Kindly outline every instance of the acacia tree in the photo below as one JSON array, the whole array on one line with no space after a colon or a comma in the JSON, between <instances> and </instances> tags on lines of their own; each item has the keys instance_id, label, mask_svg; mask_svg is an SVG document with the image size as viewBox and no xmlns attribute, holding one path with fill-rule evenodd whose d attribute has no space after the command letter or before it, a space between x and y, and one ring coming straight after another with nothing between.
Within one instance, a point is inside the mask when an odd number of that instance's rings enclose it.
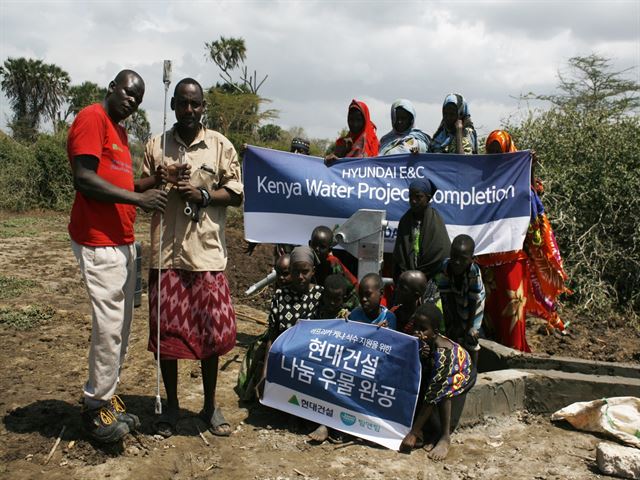
<instances>
[{"instance_id":1,"label":"acacia tree","mask_svg":"<svg viewBox=\"0 0 640 480\"><path fill-rule=\"evenodd\" d=\"M616 118L640 107L640 84L631 78L626 77L633 69L614 70L612 66L612 60L594 53L583 57L573 57L568 60L568 68L564 71L558 71L558 92L553 94L535 94L531 92L521 97L527 100L531 99L547 101L559 108L573 109L582 114L590 114L597 113L601 120Z\"/></svg>"},{"instance_id":2,"label":"acacia tree","mask_svg":"<svg viewBox=\"0 0 640 480\"><path fill-rule=\"evenodd\" d=\"M43 117L50 119L56 129L57 125L58 113L65 100L70 79L68 73L53 64L46 64L40 60L22 58L8 58L0 68L0 86L9 100L14 115L9 125L15 138L23 140L32 140L37 133L40 122Z\"/></svg>"}]
</instances>

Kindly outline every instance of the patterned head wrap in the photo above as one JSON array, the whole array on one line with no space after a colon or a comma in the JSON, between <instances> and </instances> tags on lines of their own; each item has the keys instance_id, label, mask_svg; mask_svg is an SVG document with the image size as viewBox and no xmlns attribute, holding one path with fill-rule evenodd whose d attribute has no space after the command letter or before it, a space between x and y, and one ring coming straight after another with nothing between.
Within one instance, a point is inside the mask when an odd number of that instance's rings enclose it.
<instances>
[{"instance_id":1,"label":"patterned head wrap","mask_svg":"<svg viewBox=\"0 0 640 480\"><path fill-rule=\"evenodd\" d=\"M503 130L493 130L488 136L486 140L486 148L488 149L489 145L496 141L500 146L501 152L504 153L516 152L517 150L515 145L510 134Z\"/></svg>"},{"instance_id":2,"label":"patterned head wrap","mask_svg":"<svg viewBox=\"0 0 640 480\"><path fill-rule=\"evenodd\" d=\"M310 144L308 140L299 137L295 137L294 139L293 137L291 144L291 149L290 147L291 152L300 151L305 153L303 154L308 154L309 152Z\"/></svg>"}]
</instances>

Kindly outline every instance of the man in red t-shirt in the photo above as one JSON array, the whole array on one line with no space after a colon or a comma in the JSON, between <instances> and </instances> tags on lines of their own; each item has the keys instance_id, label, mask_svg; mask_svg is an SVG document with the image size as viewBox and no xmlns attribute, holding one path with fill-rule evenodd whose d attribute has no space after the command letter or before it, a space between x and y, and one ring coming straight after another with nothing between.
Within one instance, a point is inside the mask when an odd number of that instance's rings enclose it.
<instances>
[{"instance_id":1,"label":"man in red t-shirt","mask_svg":"<svg viewBox=\"0 0 640 480\"><path fill-rule=\"evenodd\" d=\"M68 228L72 244L90 299L92 310L92 331L89 355L89 377L84 387L83 425L94 439L103 442L115 442L140 425L139 418L126 412L124 405L115 392L127 348L132 317L135 286L135 255L133 227L136 215L136 207L163 212L166 202L166 193L155 187L161 184L167 170L159 168L154 176L135 182L126 131L119 123L136 111L143 98L145 86L141 76L130 70L123 70L110 82L104 102L86 107L78 113L69 131L67 143L68 156L71 164L76 192Z\"/></svg>"}]
</instances>

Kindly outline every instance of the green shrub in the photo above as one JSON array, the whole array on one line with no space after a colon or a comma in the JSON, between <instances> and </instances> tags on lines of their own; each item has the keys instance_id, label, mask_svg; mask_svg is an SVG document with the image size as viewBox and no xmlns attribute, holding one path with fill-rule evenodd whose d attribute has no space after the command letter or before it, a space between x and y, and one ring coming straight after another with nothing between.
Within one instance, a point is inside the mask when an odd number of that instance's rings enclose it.
<instances>
[{"instance_id":1,"label":"green shrub","mask_svg":"<svg viewBox=\"0 0 640 480\"><path fill-rule=\"evenodd\" d=\"M519 149L536 149L540 163L535 174L544 180L545 193L542 199L555 232L575 294L567 299L584 311L603 313L614 307L640 313L640 168L640 150L637 145L640 134L640 119L633 115L607 119L607 112L592 110L585 113L564 105L538 115L532 115L520 125L508 127Z\"/></svg>"},{"instance_id":2,"label":"green shrub","mask_svg":"<svg viewBox=\"0 0 640 480\"><path fill-rule=\"evenodd\" d=\"M37 170L35 156L31 148L23 145L9 137L0 133L0 208L12 211L23 211L34 207L33 202L37 192L37 187L34 179L37 174Z\"/></svg>"},{"instance_id":3,"label":"green shrub","mask_svg":"<svg viewBox=\"0 0 640 480\"><path fill-rule=\"evenodd\" d=\"M66 138L61 136L40 135L33 148L37 167L37 206L57 210L66 210L70 208L74 195L73 179L66 151Z\"/></svg>"}]
</instances>

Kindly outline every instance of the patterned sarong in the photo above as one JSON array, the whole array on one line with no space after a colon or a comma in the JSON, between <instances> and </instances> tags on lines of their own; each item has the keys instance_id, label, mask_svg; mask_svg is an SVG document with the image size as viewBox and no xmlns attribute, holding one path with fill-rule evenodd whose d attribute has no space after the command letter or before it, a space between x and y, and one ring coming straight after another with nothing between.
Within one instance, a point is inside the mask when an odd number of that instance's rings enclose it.
<instances>
[{"instance_id":1,"label":"patterned sarong","mask_svg":"<svg viewBox=\"0 0 640 480\"><path fill-rule=\"evenodd\" d=\"M214 355L222 355L228 352L236 345L236 317L231 301L229 286L223 272L193 272L174 269L162 270L160 354L162 359L191 359L195 360L206 359ZM157 317L157 270L153 269L149 275L149 318L150 334L148 346L149 351L156 353Z\"/></svg>"},{"instance_id":2,"label":"patterned sarong","mask_svg":"<svg viewBox=\"0 0 640 480\"><path fill-rule=\"evenodd\" d=\"M503 345L525 352L531 351L526 338L526 314L529 308L530 280L526 254L521 251L505 252L480 256L479 261L485 264L482 268L482 274L487 297L485 302L484 319L485 330Z\"/></svg>"},{"instance_id":3,"label":"patterned sarong","mask_svg":"<svg viewBox=\"0 0 640 480\"><path fill-rule=\"evenodd\" d=\"M423 398L426 403L438 404L444 399L460 395L466 392L475 384L476 376L475 368L472 368L471 359L467 351L455 342L451 342L454 348L437 348L433 354L431 365L431 371L428 377L428 384Z\"/></svg>"}]
</instances>

